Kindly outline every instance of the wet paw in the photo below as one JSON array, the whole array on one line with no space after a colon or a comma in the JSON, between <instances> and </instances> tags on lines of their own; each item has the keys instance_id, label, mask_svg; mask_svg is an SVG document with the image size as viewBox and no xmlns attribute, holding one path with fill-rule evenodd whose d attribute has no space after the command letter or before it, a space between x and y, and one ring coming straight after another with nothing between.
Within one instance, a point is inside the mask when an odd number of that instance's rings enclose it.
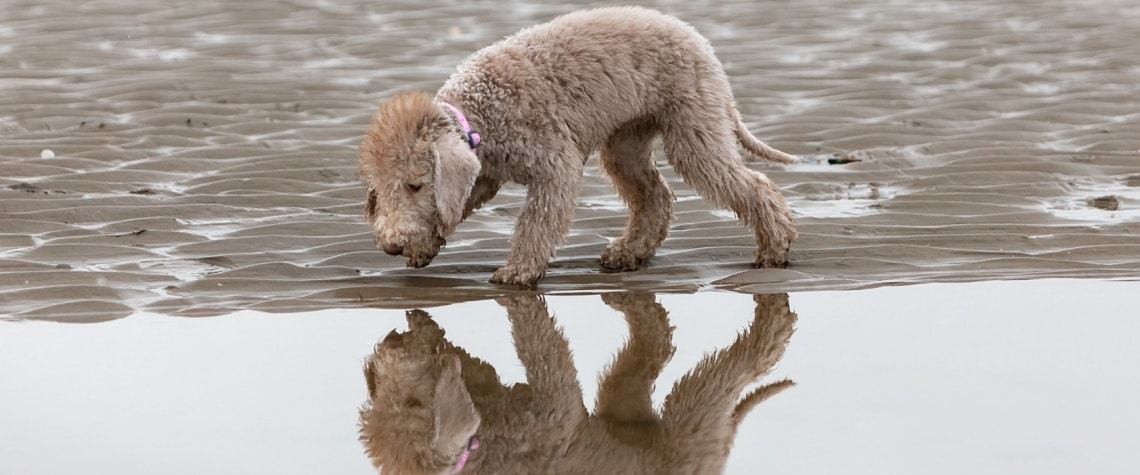
<instances>
[{"instance_id":1,"label":"wet paw","mask_svg":"<svg viewBox=\"0 0 1140 475\"><path fill-rule=\"evenodd\" d=\"M752 266L755 268L788 268L788 261L786 257L770 257L759 256L754 259Z\"/></svg>"},{"instance_id":2,"label":"wet paw","mask_svg":"<svg viewBox=\"0 0 1140 475\"><path fill-rule=\"evenodd\" d=\"M601 255L601 264L604 269L621 272L638 270L647 260L652 253L647 256L639 256L638 253L625 244L624 239L618 239L608 245Z\"/></svg>"},{"instance_id":3,"label":"wet paw","mask_svg":"<svg viewBox=\"0 0 1140 475\"><path fill-rule=\"evenodd\" d=\"M798 238L798 233L793 224L776 228L771 232L758 235L758 247L754 254L753 266L759 268L786 268L788 264L791 244Z\"/></svg>"},{"instance_id":4,"label":"wet paw","mask_svg":"<svg viewBox=\"0 0 1140 475\"><path fill-rule=\"evenodd\" d=\"M791 241L784 241L781 243L775 243L772 247L759 249L754 254L753 266L757 268L786 268L788 265Z\"/></svg>"},{"instance_id":5,"label":"wet paw","mask_svg":"<svg viewBox=\"0 0 1140 475\"><path fill-rule=\"evenodd\" d=\"M527 288L531 288L535 287L537 282L544 274L544 270L536 270L514 265L507 265L494 272L490 280L491 283L503 285L508 285Z\"/></svg>"}]
</instances>

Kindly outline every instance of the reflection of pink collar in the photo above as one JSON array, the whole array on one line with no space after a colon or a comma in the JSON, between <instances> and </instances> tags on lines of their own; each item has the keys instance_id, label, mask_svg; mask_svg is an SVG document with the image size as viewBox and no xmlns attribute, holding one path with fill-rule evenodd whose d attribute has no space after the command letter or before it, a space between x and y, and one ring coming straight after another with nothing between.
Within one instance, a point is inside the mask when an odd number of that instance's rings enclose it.
<instances>
[{"instance_id":1,"label":"reflection of pink collar","mask_svg":"<svg viewBox=\"0 0 1140 475\"><path fill-rule=\"evenodd\" d=\"M446 102L441 102L441 104L449 109L456 117L462 130L466 135L467 141L471 149L475 150L481 142L481 136L472 129L464 114L456 107Z\"/></svg>"},{"instance_id":2,"label":"reflection of pink collar","mask_svg":"<svg viewBox=\"0 0 1140 475\"><path fill-rule=\"evenodd\" d=\"M469 441L464 451L461 455L454 472L455 473L462 471L468 460L471 455L471 452L478 449L480 444L477 438L472 437Z\"/></svg>"}]
</instances>

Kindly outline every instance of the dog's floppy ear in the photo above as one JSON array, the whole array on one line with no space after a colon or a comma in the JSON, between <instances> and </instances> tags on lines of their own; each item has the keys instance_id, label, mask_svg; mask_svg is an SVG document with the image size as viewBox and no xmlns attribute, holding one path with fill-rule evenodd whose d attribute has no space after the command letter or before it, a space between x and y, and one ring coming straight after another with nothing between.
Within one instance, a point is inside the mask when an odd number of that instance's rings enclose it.
<instances>
[{"instance_id":1,"label":"dog's floppy ear","mask_svg":"<svg viewBox=\"0 0 1140 475\"><path fill-rule=\"evenodd\" d=\"M462 220L464 208L481 168L479 160L466 142L452 134L446 134L432 144L432 152L435 158L435 199L441 223L440 235L448 236Z\"/></svg>"},{"instance_id":2,"label":"dog's floppy ear","mask_svg":"<svg viewBox=\"0 0 1140 475\"><path fill-rule=\"evenodd\" d=\"M461 375L461 365L458 356L444 353L441 357L443 367L435 389L434 403L432 409L435 433L432 445L435 452L443 454L455 454L461 451L478 429L481 419L471 399Z\"/></svg>"}]
</instances>

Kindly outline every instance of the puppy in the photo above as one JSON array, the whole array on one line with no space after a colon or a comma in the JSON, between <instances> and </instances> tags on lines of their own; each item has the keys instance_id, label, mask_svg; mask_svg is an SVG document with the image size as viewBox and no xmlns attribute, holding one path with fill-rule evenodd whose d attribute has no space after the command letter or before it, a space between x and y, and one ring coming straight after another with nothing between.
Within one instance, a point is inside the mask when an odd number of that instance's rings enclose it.
<instances>
[{"instance_id":1,"label":"puppy","mask_svg":"<svg viewBox=\"0 0 1140 475\"><path fill-rule=\"evenodd\" d=\"M765 176L744 166L737 145L758 157L786 164L796 160L751 136L740 118L727 76L707 40L685 22L652 10L636 7L617 7L580 11L525 30L473 54L434 96L415 90L394 95L379 107L360 145L360 170L367 190L364 213L374 231L377 246L390 255L406 257L409 267L428 266L459 223L494 196L505 181L527 186L527 197L516 224L506 264L493 273L491 282L530 287L544 276L550 259L568 234L587 157L594 152L631 212L623 235L609 244L600 257L603 268L620 271L635 270L653 256L667 234L672 217L673 194L651 157L652 143L660 137L670 166L703 197L732 211L754 231L757 247L752 264L759 267L785 267L791 244L797 237L793 217L776 185Z\"/></svg>"}]
</instances>

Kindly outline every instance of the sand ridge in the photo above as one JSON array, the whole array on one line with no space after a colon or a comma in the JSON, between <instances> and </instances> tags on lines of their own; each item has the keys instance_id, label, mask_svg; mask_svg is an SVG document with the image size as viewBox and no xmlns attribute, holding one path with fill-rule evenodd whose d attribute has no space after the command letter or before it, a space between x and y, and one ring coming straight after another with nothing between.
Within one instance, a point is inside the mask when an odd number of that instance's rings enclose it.
<instances>
[{"instance_id":1,"label":"sand ridge","mask_svg":"<svg viewBox=\"0 0 1140 475\"><path fill-rule=\"evenodd\" d=\"M466 2L464 8L420 2L182 2L17 2L6 8L0 30L0 315L95 322L145 311L182 315L215 315L246 308L282 311L365 305L431 305L508 293L485 282L502 261L524 191L511 187L461 228L429 268L414 270L376 250L360 212L363 192L356 174L355 146L378 101L395 91L414 86L434 91L468 53L520 28L587 4ZM786 167L753 164L781 186L798 218L801 234L787 270L750 270L751 238L729 213L712 209L665 167L679 200L670 237L646 270L625 274L601 273L596 256L624 225L624 208L595 164L590 164L572 234L540 287L545 292L574 293L630 288L685 292L716 285L752 291L856 288L905 283L1061 276L1136 279L1140 274L1140 74L1134 31L1140 9L1128 1L1095 4L1051 0L1039 2L823 2L758 8L752 1L660 5L690 22L710 38L731 77L745 120L755 135L780 149L805 157L805 163Z\"/></svg>"}]
</instances>

